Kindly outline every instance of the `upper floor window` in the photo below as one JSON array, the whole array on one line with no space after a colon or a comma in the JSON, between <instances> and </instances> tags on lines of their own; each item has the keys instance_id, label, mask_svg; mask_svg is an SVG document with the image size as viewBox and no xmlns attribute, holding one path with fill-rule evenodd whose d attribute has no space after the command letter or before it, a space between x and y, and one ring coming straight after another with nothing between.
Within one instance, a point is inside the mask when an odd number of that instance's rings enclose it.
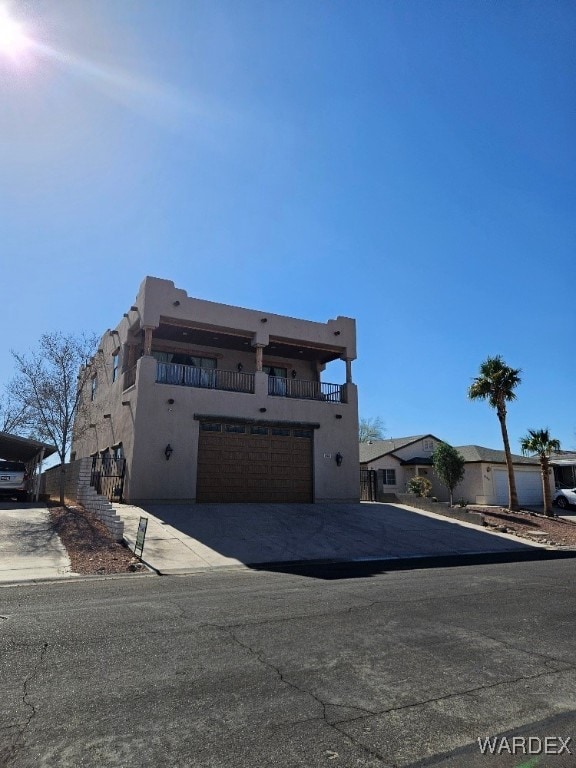
<instances>
[{"instance_id":1,"label":"upper floor window","mask_svg":"<svg viewBox=\"0 0 576 768\"><path fill-rule=\"evenodd\" d=\"M424 439L423 442L423 450L426 451L433 451L434 449L434 441L430 439Z\"/></svg>"},{"instance_id":2,"label":"upper floor window","mask_svg":"<svg viewBox=\"0 0 576 768\"><path fill-rule=\"evenodd\" d=\"M92 377L90 385L91 389L90 390L90 397L91 401L94 401L96 397L97 387L98 383L97 382L97 377L96 375Z\"/></svg>"},{"instance_id":3,"label":"upper floor window","mask_svg":"<svg viewBox=\"0 0 576 768\"><path fill-rule=\"evenodd\" d=\"M268 384L268 395L286 396L287 384L287 369L282 367L263 365L263 371L269 375Z\"/></svg>"},{"instance_id":4,"label":"upper floor window","mask_svg":"<svg viewBox=\"0 0 576 768\"><path fill-rule=\"evenodd\" d=\"M118 349L112 356L112 380L113 382L117 380L119 372L120 353Z\"/></svg>"},{"instance_id":5,"label":"upper floor window","mask_svg":"<svg viewBox=\"0 0 576 768\"><path fill-rule=\"evenodd\" d=\"M213 358L191 355L179 352L178 353L159 351L152 351L152 355L158 362L185 365L205 369L215 369L217 361Z\"/></svg>"},{"instance_id":6,"label":"upper floor window","mask_svg":"<svg viewBox=\"0 0 576 768\"><path fill-rule=\"evenodd\" d=\"M287 368L275 366L271 366L263 365L262 370L270 376L274 376L282 378L287 378Z\"/></svg>"}]
</instances>

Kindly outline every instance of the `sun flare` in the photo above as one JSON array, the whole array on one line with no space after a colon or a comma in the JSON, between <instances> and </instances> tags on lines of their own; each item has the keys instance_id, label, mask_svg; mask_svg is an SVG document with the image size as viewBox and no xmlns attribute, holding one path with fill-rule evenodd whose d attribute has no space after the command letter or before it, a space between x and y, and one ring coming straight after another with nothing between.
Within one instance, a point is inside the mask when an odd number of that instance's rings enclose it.
<instances>
[{"instance_id":1,"label":"sun flare","mask_svg":"<svg viewBox=\"0 0 576 768\"><path fill-rule=\"evenodd\" d=\"M29 47L30 41L22 24L11 18L6 8L0 7L0 54L14 58L18 57L22 53Z\"/></svg>"}]
</instances>

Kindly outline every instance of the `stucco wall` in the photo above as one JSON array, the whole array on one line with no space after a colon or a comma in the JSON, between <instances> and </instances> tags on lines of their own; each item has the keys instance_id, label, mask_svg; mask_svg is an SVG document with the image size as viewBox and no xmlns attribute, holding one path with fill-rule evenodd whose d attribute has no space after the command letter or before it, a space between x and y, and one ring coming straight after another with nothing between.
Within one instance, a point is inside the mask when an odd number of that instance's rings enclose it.
<instances>
[{"instance_id":1,"label":"stucco wall","mask_svg":"<svg viewBox=\"0 0 576 768\"><path fill-rule=\"evenodd\" d=\"M176 288L172 281L147 276L140 287L135 304L141 326L157 327L160 323L160 319L168 314L175 320L201 319L204 325L216 328L228 328L254 335L254 343L268 344L270 336L299 340L317 345L334 345L335 341L346 349L346 356L352 359L356 359L356 332L354 319L340 316L325 323L310 321L272 313L266 311L241 308L189 297L186 291ZM260 322L265 318L266 323Z\"/></svg>"},{"instance_id":2,"label":"stucco wall","mask_svg":"<svg viewBox=\"0 0 576 768\"><path fill-rule=\"evenodd\" d=\"M320 424L314 431L314 493L316 501L339 500L358 500L357 392L355 385L348 385L348 403L344 404L273 397L267 394L268 377L265 373L256 374L256 394L201 389L155 383L156 361L150 357L143 357L139 362L137 389L138 395L135 417L137 427L131 472L126 484L126 492L131 501L157 498L158 489L162 487L162 498L195 500L199 424L193 414L275 421L297 421ZM164 458L164 449L169 442L174 451L169 461ZM334 456L340 451L344 458L342 465L337 467Z\"/></svg>"},{"instance_id":3,"label":"stucco wall","mask_svg":"<svg viewBox=\"0 0 576 768\"><path fill-rule=\"evenodd\" d=\"M245 333L259 343L267 344L271 335L286 339L299 339L316 347L341 348L343 358L352 359L356 356L355 320L339 317L324 324L191 299L169 281L145 278L134 305L114 331L107 331L102 338L97 358L98 386L95 401L90 403L89 391L85 392L86 414L76 425L72 449L78 459L121 443L126 460L125 499L133 502L148 499L195 500L198 425L194 413L214 416L314 423L321 425L314 432L314 494L317 501L335 500L356 501L359 495L357 390L353 384L347 384L347 403L338 403L268 396L268 375L255 372L256 394L251 394L156 383L156 360L150 356L140 357L137 363L135 385L125 390L122 372L112 382L112 354L135 339L134 332L146 325L155 326L168 315L175 320L192 321ZM245 373L253 373L256 367L255 348L239 351L201 346L195 351L218 360L218 369L235 371L241 362ZM279 358L270 347L264 351L264 365L282 366L296 371L296 379L316 380L321 366L315 361ZM156 339L152 337L152 349L180 348L190 350L188 345ZM165 461L164 450L169 442L174 451L170 461ZM339 468L333 457L339 452L345 457ZM342 361L342 376L338 384L345 382L345 365ZM143 346L138 339L138 355Z\"/></svg>"}]
</instances>

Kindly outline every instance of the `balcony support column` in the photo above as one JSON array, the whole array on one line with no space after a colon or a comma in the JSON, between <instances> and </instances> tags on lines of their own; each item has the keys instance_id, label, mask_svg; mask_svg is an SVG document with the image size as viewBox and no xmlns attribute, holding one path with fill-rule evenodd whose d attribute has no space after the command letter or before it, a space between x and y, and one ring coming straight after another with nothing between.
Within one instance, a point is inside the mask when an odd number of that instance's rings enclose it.
<instances>
[{"instance_id":1,"label":"balcony support column","mask_svg":"<svg viewBox=\"0 0 576 768\"><path fill-rule=\"evenodd\" d=\"M263 369L263 353L264 345L260 344L256 344L256 371L260 373Z\"/></svg>"},{"instance_id":2,"label":"balcony support column","mask_svg":"<svg viewBox=\"0 0 576 768\"><path fill-rule=\"evenodd\" d=\"M353 383L352 376L352 359L350 358L345 358L346 372L346 382L347 384L351 384Z\"/></svg>"},{"instance_id":3,"label":"balcony support column","mask_svg":"<svg viewBox=\"0 0 576 768\"><path fill-rule=\"evenodd\" d=\"M144 329L144 356L151 356L152 352L152 336L154 328L151 326L144 326L143 331Z\"/></svg>"}]
</instances>

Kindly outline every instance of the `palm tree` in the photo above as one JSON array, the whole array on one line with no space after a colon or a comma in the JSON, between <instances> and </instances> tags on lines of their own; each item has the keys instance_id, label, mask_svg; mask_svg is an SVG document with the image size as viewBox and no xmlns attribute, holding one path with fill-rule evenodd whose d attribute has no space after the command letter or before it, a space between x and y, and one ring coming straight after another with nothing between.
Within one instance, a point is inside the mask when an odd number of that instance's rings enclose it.
<instances>
[{"instance_id":1,"label":"palm tree","mask_svg":"<svg viewBox=\"0 0 576 768\"><path fill-rule=\"evenodd\" d=\"M549 458L552 452L560 450L560 441L551 437L548 429L533 430L529 429L528 434L520 439L521 449L524 455L531 454L537 454L540 460L545 514L549 516L553 516L549 479Z\"/></svg>"},{"instance_id":2,"label":"palm tree","mask_svg":"<svg viewBox=\"0 0 576 768\"><path fill-rule=\"evenodd\" d=\"M506 403L515 400L516 396L513 390L521 381L519 374L521 370L507 366L501 356L487 358L480 366L480 375L474 379L468 391L468 397L473 400L480 399L488 400L490 406L496 409L501 429L507 466L509 485L509 511L519 510L519 506L506 422L507 409Z\"/></svg>"}]
</instances>

